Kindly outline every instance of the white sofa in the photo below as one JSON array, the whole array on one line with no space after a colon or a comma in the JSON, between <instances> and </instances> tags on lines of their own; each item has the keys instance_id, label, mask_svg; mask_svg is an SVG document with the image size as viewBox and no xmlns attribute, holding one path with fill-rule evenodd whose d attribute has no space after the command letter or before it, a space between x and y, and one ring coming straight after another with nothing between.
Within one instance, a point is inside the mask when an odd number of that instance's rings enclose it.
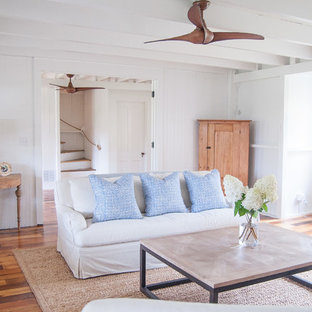
<instances>
[{"instance_id":1,"label":"white sofa","mask_svg":"<svg viewBox=\"0 0 312 312\"><path fill-rule=\"evenodd\" d=\"M58 236L57 249L62 255L76 278L86 278L115 273L135 271L139 270L139 241L143 239L194 232L230 226L237 224L237 220L233 216L233 210L228 208L208 210L198 213L172 213L151 217L145 217L144 212L145 207L144 198L140 177L134 174L134 184L136 201L144 217L140 219L122 220L115 220L96 223L92 223L92 212L95 206L95 202L92 189L88 177L76 178L69 180L62 180L57 183L55 191L55 197L58 225ZM180 173L180 183L182 196L186 207L190 207L190 200L183 173ZM147 259L147 268L155 268L164 265L150 255ZM100 175L113 181L121 175L111 175ZM198 172L198 174L207 174L207 172ZM161 178L164 174L155 175Z\"/></svg>"}]
</instances>

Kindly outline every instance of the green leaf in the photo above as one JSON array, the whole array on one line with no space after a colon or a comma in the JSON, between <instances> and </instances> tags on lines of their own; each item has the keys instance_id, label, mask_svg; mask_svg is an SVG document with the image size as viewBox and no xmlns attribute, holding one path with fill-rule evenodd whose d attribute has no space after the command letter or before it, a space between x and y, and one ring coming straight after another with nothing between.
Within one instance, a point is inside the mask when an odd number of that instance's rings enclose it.
<instances>
[{"instance_id":1,"label":"green leaf","mask_svg":"<svg viewBox=\"0 0 312 312\"><path fill-rule=\"evenodd\" d=\"M234 215L235 217L239 211L239 210L242 206L242 200L239 200L235 202Z\"/></svg>"},{"instance_id":2,"label":"green leaf","mask_svg":"<svg viewBox=\"0 0 312 312\"><path fill-rule=\"evenodd\" d=\"M266 204L264 203L262 206L263 210L267 212L268 212L268 208Z\"/></svg>"},{"instance_id":3,"label":"green leaf","mask_svg":"<svg viewBox=\"0 0 312 312\"><path fill-rule=\"evenodd\" d=\"M235 203L234 212L234 216L236 216L239 210L239 208Z\"/></svg>"},{"instance_id":4,"label":"green leaf","mask_svg":"<svg viewBox=\"0 0 312 312\"><path fill-rule=\"evenodd\" d=\"M253 212L252 217L257 218L258 216L258 211L254 211L254 214Z\"/></svg>"},{"instance_id":5,"label":"green leaf","mask_svg":"<svg viewBox=\"0 0 312 312\"><path fill-rule=\"evenodd\" d=\"M244 207L241 206L239 210L239 215L242 216L246 214L247 213L249 213L249 210L244 208Z\"/></svg>"}]
</instances>

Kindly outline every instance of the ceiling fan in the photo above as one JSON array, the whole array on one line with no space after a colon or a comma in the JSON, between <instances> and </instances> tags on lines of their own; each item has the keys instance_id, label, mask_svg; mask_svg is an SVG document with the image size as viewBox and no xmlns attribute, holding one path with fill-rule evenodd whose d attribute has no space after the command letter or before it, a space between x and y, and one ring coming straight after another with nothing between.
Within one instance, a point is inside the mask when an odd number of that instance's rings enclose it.
<instances>
[{"instance_id":1,"label":"ceiling fan","mask_svg":"<svg viewBox=\"0 0 312 312\"><path fill-rule=\"evenodd\" d=\"M69 78L69 82L67 86L62 86L55 84L50 83L50 85L55 86L60 88L60 90L63 90L68 93L75 93L81 91L91 90L96 89L106 89L103 87L74 87L71 80L74 76L73 74L67 74L65 75Z\"/></svg>"},{"instance_id":2,"label":"ceiling fan","mask_svg":"<svg viewBox=\"0 0 312 312\"><path fill-rule=\"evenodd\" d=\"M250 33L232 32L214 32L210 31L207 27L203 16L203 12L210 4L210 0L202 0L198 1L194 1L192 7L188 10L188 17L192 24L196 25L196 29L191 33L175 37L165 39L155 40L144 42L147 43L151 43L155 42L177 40L190 42L194 44L208 44L213 42L225 40L240 39L245 39L262 40L265 38L260 35Z\"/></svg>"}]
</instances>

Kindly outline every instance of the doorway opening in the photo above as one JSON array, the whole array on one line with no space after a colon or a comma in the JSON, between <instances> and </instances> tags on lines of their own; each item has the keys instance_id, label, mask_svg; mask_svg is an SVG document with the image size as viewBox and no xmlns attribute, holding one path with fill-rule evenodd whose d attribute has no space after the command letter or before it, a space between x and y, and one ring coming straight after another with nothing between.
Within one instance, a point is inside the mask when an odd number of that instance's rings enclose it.
<instances>
[{"instance_id":1,"label":"doorway opening","mask_svg":"<svg viewBox=\"0 0 312 312\"><path fill-rule=\"evenodd\" d=\"M58 179L68 179L79 176L86 176L92 173L96 174L151 171L155 170L155 161L154 137L155 121L154 114L155 100L153 96L155 83L150 80L141 80L132 78L106 77L76 74L72 79L73 87L101 87L106 89L91 90L69 93L49 84L55 84L63 86L68 86L68 79L65 73L57 73L45 72L41 74L42 124L42 152L43 190L44 198L52 196L55 183Z\"/></svg>"}]
</instances>

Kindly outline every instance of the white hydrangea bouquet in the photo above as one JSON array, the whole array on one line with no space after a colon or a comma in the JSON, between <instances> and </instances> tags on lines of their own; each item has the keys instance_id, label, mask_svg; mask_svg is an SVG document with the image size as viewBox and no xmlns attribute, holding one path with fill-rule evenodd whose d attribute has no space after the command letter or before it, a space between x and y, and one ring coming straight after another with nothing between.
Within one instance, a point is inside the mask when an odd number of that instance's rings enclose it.
<instances>
[{"instance_id":1,"label":"white hydrangea bouquet","mask_svg":"<svg viewBox=\"0 0 312 312\"><path fill-rule=\"evenodd\" d=\"M241 222L240 227L239 240L240 244L247 246L255 246L258 242L258 218L260 213L268 211L267 203L277 201L277 182L275 176L272 175L264 177L256 181L253 188L249 188L243 184L240 180L230 175L226 175L223 181L226 197L228 201L234 204L234 216L238 215L241 217L245 216Z\"/></svg>"}]
</instances>

